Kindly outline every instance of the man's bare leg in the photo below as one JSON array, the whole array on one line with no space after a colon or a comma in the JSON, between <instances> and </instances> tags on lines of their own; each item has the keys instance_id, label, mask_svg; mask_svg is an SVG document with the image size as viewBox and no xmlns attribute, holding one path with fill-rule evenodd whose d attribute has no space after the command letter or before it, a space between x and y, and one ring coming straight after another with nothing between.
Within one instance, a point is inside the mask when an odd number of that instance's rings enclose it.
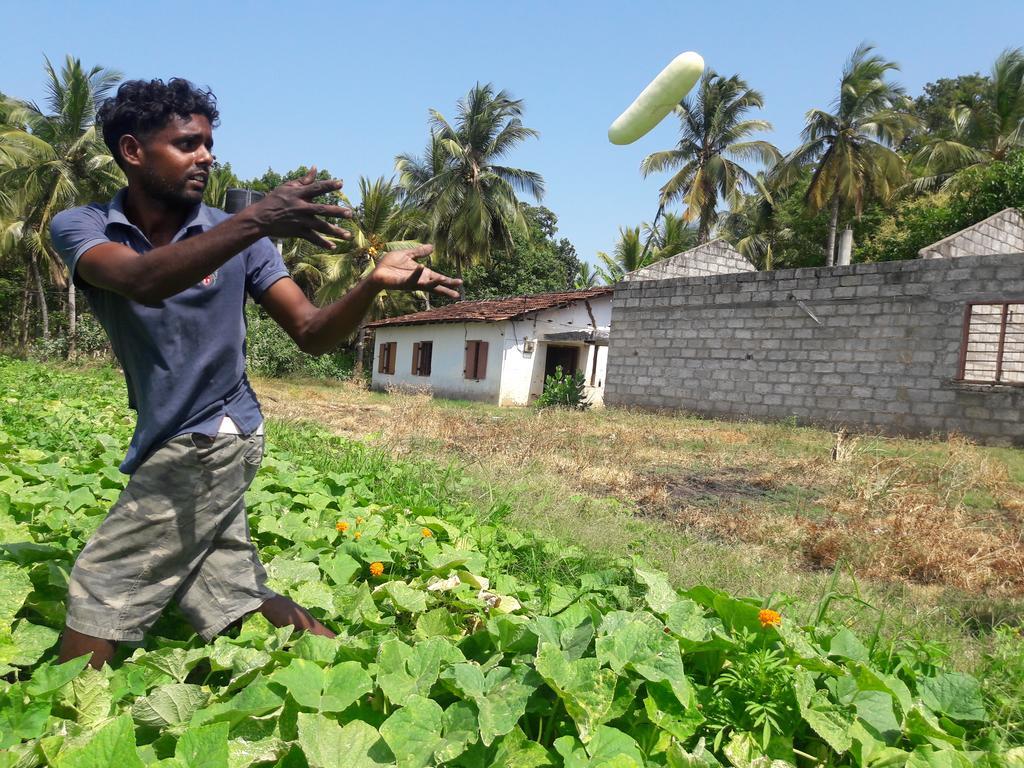
<instances>
[{"instance_id":1,"label":"man's bare leg","mask_svg":"<svg viewBox=\"0 0 1024 768\"><path fill-rule=\"evenodd\" d=\"M307 610L288 598L280 595L264 601L259 610L270 623L277 627L292 625L299 631L305 630L317 635L333 638L337 635L315 619Z\"/></svg>"},{"instance_id":2,"label":"man's bare leg","mask_svg":"<svg viewBox=\"0 0 1024 768\"><path fill-rule=\"evenodd\" d=\"M63 663L87 654L92 653L90 664L94 669L100 669L104 663L110 662L116 650L116 642L87 635L65 627L61 643L58 659L58 663Z\"/></svg>"}]
</instances>

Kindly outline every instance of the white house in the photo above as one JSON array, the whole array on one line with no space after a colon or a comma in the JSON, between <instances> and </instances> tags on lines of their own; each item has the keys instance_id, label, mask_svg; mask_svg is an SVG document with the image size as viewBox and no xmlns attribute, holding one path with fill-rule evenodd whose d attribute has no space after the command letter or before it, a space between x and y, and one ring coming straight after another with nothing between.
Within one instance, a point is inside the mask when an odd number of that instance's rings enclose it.
<instances>
[{"instance_id":1,"label":"white house","mask_svg":"<svg viewBox=\"0 0 1024 768\"><path fill-rule=\"evenodd\" d=\"M436 396L483 401L501 405L527 405L542 393L546 377L560 365L564 372L583 372L589 401L599 405L603 400L613 290L609 286L584 290L478 301L463 301L422 312L385 319L367 325L375 331L375 357L371 387L378 390L394 388L427 390Z\"/></svg>"}]
</instances>

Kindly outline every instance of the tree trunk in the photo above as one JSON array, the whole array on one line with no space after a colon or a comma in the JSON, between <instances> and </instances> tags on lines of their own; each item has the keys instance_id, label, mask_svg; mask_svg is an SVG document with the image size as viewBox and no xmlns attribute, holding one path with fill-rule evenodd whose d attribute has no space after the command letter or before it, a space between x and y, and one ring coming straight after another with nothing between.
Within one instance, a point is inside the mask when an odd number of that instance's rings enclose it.
<instances>
[{"instance_id":1,"label":"tree trunk","mask_svg":"<svg viewBox=\"0 0 1024 768\"><path fill-rule=\"evenodd\" d=\"M67 300L68 304L68 341L67 360L74 360L76 353L77 319L76 290L73 279L68 279L68 286Z\"/></svg>"},{"instance_id":2,"label":"tree trunk","mask_svg":"<svg viewBox=\"0 0 1024 768\"><path fill-rule=\"evenodd\" d=\"M710 223L706 221L706 218L702 216L699 223L697 238L697 245L702 245L708 242L710 227Z\"/></svg>"},{"instance_id":3,"label":"tree trunk","mask_svg":"<svg viewBox=\"0 0 1024 768\"><path fill-rule=\"evenodd\" d=\"M362 381L364 373L364 359L366 336L366 332L365 321L361 321L357 333L356 356L353 374L353 378L358 382Z\"/></svg>"},{"instance_id":4,"label":"tree trunk","mask_svg":"<svg viewBox=\"0 0 1024 768\"><path fill-rule=\"evenodd\" d=\"M839 194L834 193L832 199L830 220L825 257L826 257L826 266L830 267L835 265L835 253L836 239L840 206Z\"/></svg>"},{"instance_id":5,"label":"tree trunk","mask_svg":"<svg viewBox=\"0 0 1024 768\"><path fill-rule=\"evenodd\" d=\"M41 276L36 261L36 257L33 255L30 260L30 268L35 284L38 301L41 315L42 329L42 335L44 339L49 339L49 317L47 304Z\"/></svg>"},{"instance_id":6,"label":"tree trunk","mask_svg":"<svg viewBox=\"0 0 1024 768\"><path fill-rule=\"evenodd\" d=\"M455 259L457 277L460 281L463 280L463 261L460 256L456 256ZM460 300L465 300L465 287L464 283L460 283L458 290Z\"/></svg>"},{"instance_id":7,"label":"tree trunk","mask_svg":"<svg viewBox=\"0 0 1024 768\"><path fill-rule=\"evenodd\" d=\"M31 290L31 278L30 271L26 268L22 293L22 299L19 313L21 326L20 331L20 340L19 347L23 350L27 347L29 328L29 310Z\"/></svg>"}]
</instances>

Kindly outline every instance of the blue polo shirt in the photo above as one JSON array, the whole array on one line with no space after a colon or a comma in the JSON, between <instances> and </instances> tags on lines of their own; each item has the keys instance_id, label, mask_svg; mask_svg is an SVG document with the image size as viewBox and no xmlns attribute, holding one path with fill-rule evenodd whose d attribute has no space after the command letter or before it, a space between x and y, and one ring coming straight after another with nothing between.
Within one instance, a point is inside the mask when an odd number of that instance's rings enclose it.
<instances>
[{"instance_id":1,"label":"blue polo shirt","mask_svg":"<svg viewBox=\"0 0 1024 768\"><path fill-rule=\"evenodd\" d=\"M54 217L51 229L52 240L106 332L125 374L129 406L137 412L137 425L120 471L131 475L154 450L174 436L194 432L214 436L224 415L228 415L245 435L251 434L263 421L258 402L245 374L245 300L247 292L257 302L272 283L289 275L282 258L270 240L265 237L231 258L206 279L151 308L89 284L77 277L75 269L81 255L97 244L119 242L142 254L153 248L143 233L125 217L123 188L107 205L95 204L63 211ZM173 238L174 242L199 234L231 217L221 210L199 204Z\"/></svg>"}]
</instances>

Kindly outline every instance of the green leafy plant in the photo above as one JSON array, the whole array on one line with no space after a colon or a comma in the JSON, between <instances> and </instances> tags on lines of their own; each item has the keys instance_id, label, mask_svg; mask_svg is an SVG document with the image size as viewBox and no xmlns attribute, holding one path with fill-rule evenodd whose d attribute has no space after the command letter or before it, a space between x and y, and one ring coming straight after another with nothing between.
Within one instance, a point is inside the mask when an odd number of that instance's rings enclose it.
<instances>
[{"instance_id":1,"label":"green leafy plant","mask_svg":"<svg viewBox=\"0 0 1024 768\"><path fill-rule=\"evenodd\" d=\"M125 483L116 468L133 426L119 375L111 369L76 373L0 358L0 681L0 767L136 766L233 768L379 766L663 766L1011 766L1021 759L1010 678L1020 670L1010 631L991 655L994 686L948 667L940 647L862 641L843 622L842 607L850 598L831 588L809 612L782 598L737 597L704 585L680 591L637 558L618 558L595 569L577 548L506 526L501 509L479 510L458 494L459 471L440 472L432 482L379 452L330 434L269 424L267 457L247 496L250 524L273 589L304 604L339 636L334 640L273 627L258 613L205 645L171 608L139 648L121 647L113 665L94 671L82 659L54 662L70 568L77 554ZM986 704L1007 721L993 723Z\"/></svg>"},{"instance_id":2,"label":"green leafy plant","mask_svg":"<svg viewBox=\"0 0 1024 768\"><path fill-rule=\"evenodd\" d=\"M563 371L561 366L557 366L553 375L548 375L545 380L544 390L535 402L536 407L541 408L557 407L578 410L586 410L589 406L585 391L585 377L583 373L578 371L572 374L566 375Z\"/></svg>"}]
</instances>

